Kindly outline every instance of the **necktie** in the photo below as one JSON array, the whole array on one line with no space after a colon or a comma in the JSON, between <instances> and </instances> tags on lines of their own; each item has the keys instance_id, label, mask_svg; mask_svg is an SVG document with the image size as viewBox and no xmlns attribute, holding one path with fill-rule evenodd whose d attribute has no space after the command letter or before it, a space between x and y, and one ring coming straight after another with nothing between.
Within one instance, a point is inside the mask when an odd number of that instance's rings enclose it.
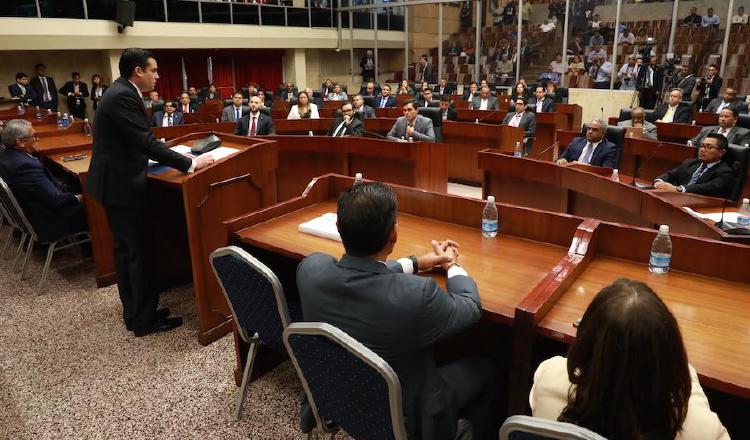
<instances>
[{"instance_id":1,"label":"necktie","mask_svg":"<svg viewBox=\"0 0 750 440\"><path fill-rule=\"evenodd\" d=\"M386 98L382 98L381 101L380 109L381 108L385 108L385 107L387 100Z\"/></svg>"},{"instance_id":2,"label":"necktie","mask_svg":"<svg viewBox=\"0 0 750 440\"><path fill-rule=\"evenodd\" d=\"M50 95L46 77L42 77L41 80L44 92L44 101L47 102L51 101L52 99Z\"/></svg>"},{"instance_id":3,"label":"necktie","mask_svg":"<svg viewBox=\"0 0 750 440\"><path fill-rule=\"evenodd\" d=\"M333 133L333 137L338 137L339 135L343 136L343 135L345 132L346 131L341 129L345 126L345 122L342 122Z\"/></svg>"},{"instance_id":4,"label":"necktie","mask_svg":"<svg viewBox=\"0 0 750 440\"><path fill-rule=\"evenodd\" d=\"M188 105L184 105L183 108L183 112L185 113L189 113L189 107Z\"/></svg>"},{"instance_id":5,"label":"necktie","mask_svg":"<svg viewBox=\"0 0 750 440\"><path fill-rule=\"evenodd\" d=\"M584 164L590 164L591 157L593 152L593 146L591 143L587 143L586 147L585 148L583 156L580 162Z\"/></svg>"},{"instance_id":6,"label":"necktie","mask_svg":"<svg viewBox=\"0 0 750 440\"><path fill-rule=\"evenodd\" d=\"M694 173L688 183L688 185L690 185L696 183L705 172L707 169L707 167L703 162Z\"/></svg>"},{"instance_id":7,"label":"necktie","mask_svg":"<svg viewBox=\"0 0 750 440\"><path fill-rule=\"evenodd\" d=\"M240 110L238 107L236 110L236 119L234 120L239 120L241 116L240 115Z\"/></svg>"},{"instance_id":8,"label":"necktie","mask_svg":"<svg viewBox=\"0 0 750 440\"><path fill-rule=\"evenodd\" d=\"M173 126L173 124L172 115L170 115L172 114L168 115L168 126Z\"/></svg>"},{"instance_id":9,"label":"necktie","mask_svg":"<svg viewBox=\"0 0 750 440\"><path fill-rule=\"evenodd\" d=\"M78 84L74 83L74 91L76 94L79 93L80 89Z\"/></svg>"},{"instance_id":10,"label":"necktie","mask_svg":"<svg viewBox=\"0 0 750 440\"><path fill-rule=\"evenodd\" d=\"M252 122L249 134L251 136L255 136L257 132L256 122L256 118L254 115L252 118Z\"/></svg>"},{"instance_id":11,"label":"necktie","mask_svg":"<svg viewBox=\"0 0 750 440\"><path fill-rule=\"evenodd\" d=\"M669 105L666 113L664 117L664 121L667 122L672 122L673 120L674 113L674 109L670 106Z\"/></svg>"}]
</instances>

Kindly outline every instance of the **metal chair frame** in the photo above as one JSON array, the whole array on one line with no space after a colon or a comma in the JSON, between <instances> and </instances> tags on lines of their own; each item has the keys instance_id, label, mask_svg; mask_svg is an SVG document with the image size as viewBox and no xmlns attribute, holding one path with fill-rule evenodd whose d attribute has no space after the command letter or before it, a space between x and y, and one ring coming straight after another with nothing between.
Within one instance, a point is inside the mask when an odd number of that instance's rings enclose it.
<instances>
[{"instance_id":1,"label":"metal chair frame","mask_svg":"<svg viewBox=\"0 0 750 440\"><path fill-rule=\"evenodd\" d=\"M508 418L501 427L499 435L500 440L509 440L513 432L521 432L533 435L540 439L571 440L606 440L604 437L588 429L574 424L549 420L540 418L522 415L515 415Z\"/></svg>"},{"instance_id":2,"label":"metal chair frame","mask_svg":"<svg viewBox=\"0 0 750 440\"><path fill-rule=\"evenodd\" d=\"M289 325L284 332L284 342L290 357L302 383L318 427L322 432L330 434L328 438L333 439L338 428L334 419L333 424L324 422L321 418L313 395L289 341L289 336L296 335L322 336L342 347L367 364L383 377L388 387L390 413L393 433L395 440L407 440L403 413L402 396L400 382L396 374L387 362L374 352L353 338L343 331L332 325L320 322L302 322Z\"/></svg>"}]
</instances>

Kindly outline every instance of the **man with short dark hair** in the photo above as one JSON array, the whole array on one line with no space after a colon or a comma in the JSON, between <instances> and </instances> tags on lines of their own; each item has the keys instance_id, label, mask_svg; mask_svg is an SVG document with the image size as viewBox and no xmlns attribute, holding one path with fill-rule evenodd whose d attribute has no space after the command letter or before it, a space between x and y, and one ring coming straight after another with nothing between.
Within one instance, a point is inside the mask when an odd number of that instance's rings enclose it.
<instances>
[{"instance_id":1,"label":"man with short dark hair","mask_svg":"<svg viewBox=\"0 0 750 440\"><path fill-rule=\"evenodd\" d=\"M118 288L123 307L123 316L127 329L133 331L136 337L171 330L183 324L181 317L169 318L169 309L158 309L159 295L152 272L154 268L150 237L151 233L147 189L147 172L149 159L186 173L199 170L214 162L211 153L204 154L194 159L173 151L155 138L143 107L142 93L154 90L158 78L157 63L151 52L137 48L129 48L122 53L119 63L120 76L103 96L98 106L93 131L93 149L87 184L88 194L103 205L113 235Z\"/></svg>"},{"instance_id":2,"label":"man with short dark hair","mask_svg":"<svg viewBox=\"0 0 750 440\"><path fill-rule=\"evenodd\" d=\"M710 101L708 105L704 110L706 112L719 114L724 108L731 108L736 110L739 112L746 108L746 104L743 100L737 99L737 92L735 88L727 87L724 92L723 97L717 97Z\"/></svg>"},{"instance_id":3,"label":"man with short dark hair","mask_svg":"<svg viewBox=\"0 0 750 440\"><path fill-rule=\"evenodd\" d=\"M390 131L387 136L388 139L400 142L419 141L435 142L435 135L432 121L431 119L418 114L417 109L412 101L408 101L403 104L403 110L404 116L399 117Z\"/></svg>"},{"instance_id":4,"label":"man with short dark hair","mask_svg":"<svg viewBox=\"0 0 750 440\"><path fill-rule=\"evenodd\" d=\"M697 147L701 145L705 137L711 133L717 133L727 138L728 143L740 145L744 145L750 142L750 130L736 126L737 119L739 114L736 108L726 107L720 112L718 120L719 126L709 126L703 127L699 133L690 141L692 145Z\"/></svg>"},{"instance_id":5,"label":"man with short dark hair","mask_svg":"<svg viewBox=\"0 0 750 440\"><path fill-rule=\"evenodd\" d=\"M89 96L88 88L86 83L80 81L80 73L76 72L71 72L71 81L69 81L59 90L60 94L67 97L67 102L70 113L75 117L79 119L83 119L86 118L86 104L84 98Z\"/></svg>"},{"instance_id":6,"label":"man with short dark hair","mask_svg":"<svg viewBox=\"0 0 750 440\"><path fill-rule=\"evenodd\" d=\"M355 136L361 136L363 133L363 122L354 116L354 112L352 104L347 102L341 106L341 115L334 122L326 135L334 137Z\"/></svg>"},{"instance_id":7,"label":"man with short dark hair","mask_svg":"<svg viewBox=\"0 0 750 440\"><path fill-rule=\"evenodd\" d=\"M441 78L438 83L434 88L434 93L439 96L448 95L448 96L452 93L454 92L453 88L450 86L445 78Z\"/></svg>"},{"instance_id":8,"label":"man with short dark hair","mask_svg":"<svg viewBox=\"0 0 750 440\"><path fill-rule=\"evenodd\" d=\"M661 175L654 180L654 187L658 190L672 192L686 192L715 197L728 198L734 188L737 178L733 169L722 160L727 151L728 145L726 138L718 133L708 133L698 147L698 159L686 159L681 165Z\"/></svg>"},{"instance_id":9,"label":"man with short dark hair","mask_svg":"<svg viewBox=\"0 0 750 440\"><path fill-rule=\"evenodd\" d=\"M452 121L457 121L457 112L451 104L450 95L442 95L440 99L440 105L441 117L443 121L449 120Z\"/></svg>"},{"instance_id":10,"label":"man with short dark hair","mask_svg":"<svg viewBox=\"0 0 750 440\"><path fill-rule=\"evenodd\" d=\"M232 104L224 108L222 112L221 122L237 122L245 114L249 111L249 107L243 104L243 97L241 92L234 92L232 99Z\"/></svg>"},{"instance_id":11,"label":"man with short dark hair","mask_svg":"<svg viewBox=\"0 0 750 440\"><path fill-rule=\"evenodd\" d=\"M507 114L503 121L503 125L507 125L524 129L524 154L527 155L531 152L531 139L535 136L536 120L536 116L534 112L528 111L526 98L520 96L515 99L515 111Z\"/></svg>"},{"instance_id":12,"label":"man with short dark hair","mask_svg":"<svg viewBox=\"0 0 750 440\"><path fill-rule=\"evenodd\" d=\"M184 123L183 114L180 112L176 112L176 107L173 101L167 101L164 105L164 110L155 112L153 116L153 127L167 127L179 125L183 125Z\"/></svg>"},{"instance_id":13,"label":"man with short dark hair","mask_svg":"<svg viewBox=\"0 0 750 440\"><path fill-rule=\"evenodd\" d=\"M144 107L149 109L153 109L154 107L163 106L164 102L159 96L158 91L153 90L148 93L148 97L144 99Z\"/></svg>"},{"instance_id":14,"label":"man with short dark hair","mask_svg":"<svg viewBox=\"0 0 750 440\"><path fill-rule=\"evenodd\" d=\"M604 137L606 132L606 122L596 119L589 123L587 128L585 137L578 137L573 140L556 162L561 165L572 164L581 164L612 168L617 168L618 152L618 146L610 142Z\"/></svg>"},{"instance_id":15,"label":"man with short dark hair","mask_svg":"<svg viewBox=\"0 0 750 440\"><path fill-rule=\"evenodd\" d=\"M685 26L689 26L694 27L701 26L702 22L702 18L697 12L697 7L691 7L689 15L684 18L682 24Z\"/></svg>"},{"instance_id":16,"label":"man with short dark hair","mask_svg":"<svg viewBox=\"0 0 750 440\"><path fill-rule=\"evenodd\" d=\"M719 92L723 84L723 80L719 75L718 65L711 64L707 66L706 73L707 71L706 77L701 77L696 87L701 98L695 105L701 108L706 108L711 101L719 96Z\"/></svg>"},{"instance_id":17,"label":"man with short dark hair","mask_svg":"<svg viewBox=\"0 0 750 440\"><path fill-rule=\"evenodd\" d=\"M427 55L421 55L416 69L417 73L416 81L421 82L426 82L430 83L434 82L433 71L433 66L428 63L428 59Z\"/></svg>"},{"instance_id":18,"label":"man with short dark hair","mask_svg":"<svg viewBox=\"0 0 750 440\"><path fill-rule=\"evenodd\" d=\"M463 96L463 100L466 101L471 101L474 97L478 95L478 84L476 81L472 81L471 83L470 81L469 87L464 89Z\"/></svg>"},{"instance_id":19,"label":"man with short dark hair","mask_svg":"<svg viewBox=\"0 0 750 440\"><path fill-rule=\"evenodd\" d=\"M498 110L498 102L496 98L492 96L489 87L485 86L481 86L480 95L473 98L470 104L470 108L476 110L489 110L491 111Z\"/></svg>"},{"instance_id":20,"label":"man with short dark hair","mask_svg":"<svg viewBox=\"0 0 750 440\"><path fill-rule=\"evenodd\" d=\"M39 63L35 66L36 76L31 80L30 84L37 96L37 102L40 107L56 112L58 107L56 88L55 83L53 78L46 75L46 65Z\"/></svg>"},{"instance_id":21,"label":"man with short dark hair","mask_svg":"<svg viewBox=\"0 0 750 440\"><path fill-rule=\"evenodd\" d=\"M373 108L365 104L364 99L362 95L356 95L353 99L353 106L355 114L359 116L360 120L364 121L364 119L375 119L375 112Z\"/></svg>"},{"instance_id":22,"label":"man with short dark hair","mask_svg":"<svg viewBox=\"0 0 750 440\"><path fill-rule=\"evenodd\" d=\"M30 105L37 101L37 96L35 91L29 84L29 79L27 74L23 72L18 72L15 76L15 83L8 86L9 93L13 101L21 102Z\"/></svg>"},{"instance_id":23,"label":"man with short dark hair","mask_svg":"<svg viewBox=\"0 0 750 440\"><path fill-rule=\"evenodd\" d=\"M500 415L497 405L501 394L498 369L490 360L475 356L462 358L446 365L437 366L431 349L435 343L478 322L483 312L476 284L459 263L458 244L450 240L440 242L432 241L432 251L419 257L412 256L393 261L388 259L398 240L398 211L396 195L391 188L382 183L361 183L339 195L337 210L337 226L345 251L340 260L322 253L315 253L304 259L297 271L297 284L305 320L326 322L337 327L381 356L394 370L401 384L403 412L409 439L454 440L459 417L468 418L472 423L474 439L497 439ZM441 289L432 277L415 275L420 271L439 270L447 273L446 290ZM341 313L342 304L346 304L346 313Z\"/></svg>"},{"instance_id":24,"label":"man with short dark hair","mask_svg":"<svg viewBox=\"0 0 750 440\"><path fill-rule=\"evenodd\" d=\"M237 122L234 134L242 136L250 136L275 135L275 130L272 117L260 111L261 107L261 102L259 96L254 96L249 99L249 111L246 115L241 117Z\"/></svg>"},{"instance_id":25,"label":"man with short dark hair","mask_svg":"<svg viewBox=\"0 0 750 440\"><path fill-rule=\"evenodd\" d=\"M554 100L546 96L546 91L544 86L537 86L535 90L535 96L529 102L529 110L535 113L548 112L555 112L555 104Z\"/></svg>"},{"instance_id":26,"label":"man with short dark hair","mask_svg":"<svg viewBox=\"0 0 750 440\"><path fill-rule=\"evenodd\" d=\"M391 85L386 84L381 87L381 95L375 99L376 104L377 108L389 108L396 107L397 103L396 98L390 94L391 92Z\"/></svg>"},{"instance_id":27,"label":"man with short dark hair","mask_svg":"<svg viewBox=\"0 0 750 440\"><path fill-rule=\"evenodd\" d=\"M432 103L433 99L432 90L428 87L423 88L421 96L418 96L415 101L415 105L420 108L433 106Z\"/></svg>"}]
</instances>

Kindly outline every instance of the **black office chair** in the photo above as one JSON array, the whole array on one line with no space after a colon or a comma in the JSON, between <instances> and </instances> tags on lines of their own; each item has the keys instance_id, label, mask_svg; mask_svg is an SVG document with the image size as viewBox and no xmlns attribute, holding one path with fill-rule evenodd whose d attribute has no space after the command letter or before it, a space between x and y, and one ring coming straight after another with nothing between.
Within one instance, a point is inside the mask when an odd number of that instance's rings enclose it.
<instances>
[{"instance_id":1,"label":"black office chair","mask_svg":"<svg viewBox=\"0 0 750 440\"><path fill-rule=\"evenodd\" d=\"M247 87L242 87L241 90L242 95L244 99L249 99L249 88Z\"/></svg>"},{"instance_id":2,"label":"black office chair","mask_svg":"<svg viewBox=\"0 0 750 440\"><path fill-rule=\"evenodd\" d=\"M557 90L556 95L557 97L556 102L565 103L567 103L569 98L569 89L566 87L558 87Z\"/></svg>"},{"instance_id":3,"label":"black office chair","mask_svg":"<svg viewBox=\"0 0 750 440\"><path fill-rule=\"evenodd\" d=\"M369 106L374 109L376 104L375 103L375 97L365 96L363 96L364 104Z\"/></svg>"},{"instance_id":4,"label":"black office chair","mask_svg":"<svg viewBox=\"0 0 750 440\"><path fill-rule=\"evenodd\" d=\"M608 141L614 143L618 147L618 151L617 166L619 167L622 157L623 152L626 129L623 127L619 127L611 125L607 125L607 129L605 133L605 137ZM588 124L583 124L581 135L585 138L588 127Z\"/></svg>"},{"instance_id":5,"label":"black office chair","mask_svg":"<svg viewBox=\"0 0 750 440\"><path fill-rule=\"evenodd\" d=\"M154 113L159 112L164 110L164 105L163 103L159 103L157 104L153 104L152 107L152 113Z\"/></svg>"},{"instance_id":6,"label":"black office chair","mask_svg":"<svg viewBox=\"0 0 750 440\"><path fill-rule=\"evenodd\" d=\"M272 117L271 109L267 107L261 107L259 110L262 114L268 116L268 117Z\"/></svg>"},{"instance_id":7,"label":"black office chair","mask_svg":"<svg viewBox=\"0 0 750 440\"><path fill-rule=\"evenodd\" d=\"M427 108L421 107L418 110L418 114L431 119L433 124L433 128L435 133L435 142L442 142L442 117L440 109L438 105L438 108L431 107Z\"/></svg>"},{"instance_id":8,"label":"black office chair","mask_svg":"<svg viewBox=\"0 0 750 440\"><path fill-rule=\"evenodd\" d=\"M618 122L620 122L631 119L632 109L628 108L621 108ZM654 115L655 109L644 109L645 120L649 122L654 123L656 119L655 114Z\"/></svg>"},{"instance_id":9,"label":"black office chair","mask_svg":"<svg viewBox=\"0 0 750 440\"><path fill-rule=\"evenodd\" d=\"M361 83L361 85L359 93L360 95L364 95L367 93L366 89L367 83ZM380 85L376 83L375 86L375 94L378 95L379 95L381 91L381 87Z\"/></svg>"},{"instance_id":10,"label":"black office chair","mask_svg":"<svg viewBox=\"0 0 750 440\"><path fill-rule=\"evenodd\" d=\"M738 117L736 125L743 128L750 129L750 114L745 113L741 113Z\"/></svg>"},{"instance_id":11,"label":"black office chair","mask_svg":"<svg viewBox=\"0 0 750 440\"><path fill-rule=\"evenodd\" d=\"M722 158L735 172L737 179L735 186L730 194L729 199L733 201L738 200L744 187L747 175L748 165L750 161L750 147L733 144L729 144L727 151Z\"/></svg>"},{"instance_id":12,"label":"black office chair","mask_svg":"<svg viewBox=\"0 0 750 440\"><path fill-rule=\"evenodd\" d=\"M226 99L225 98L223 107L227 107L233 104L233 100L231 99Z\"/></svg>"}]
</instances>

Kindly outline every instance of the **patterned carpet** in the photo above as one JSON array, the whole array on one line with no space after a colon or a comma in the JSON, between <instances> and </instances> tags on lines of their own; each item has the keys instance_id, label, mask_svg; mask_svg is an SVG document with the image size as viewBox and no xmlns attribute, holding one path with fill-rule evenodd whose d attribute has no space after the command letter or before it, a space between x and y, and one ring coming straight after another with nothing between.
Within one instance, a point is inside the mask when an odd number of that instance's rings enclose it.
<instances>
[{"instance_id":1,"label":"patterned carpet","mask_svg":"<svg viewBox=\"0 0 750 440\"><path fill-rule=\"evenodd\" d=\"M236 388L233 381L234 351L231 337L227 336L207 347L199 346L196 336L197 322L191 286L176 288L162 295L162 304L185 319L183 326L171 332L136 339L124 328L116 286L96 289L92 262L76 265L77 260L63 251L54 260L45 292L39 295L34 292L43 261L42 249L34 253L29 279L21 281L19 275L12 272L11 259L0 262L0 439L293 439L306 438L298 430L298 397L301 387L291 364L286 362L249 386L243 419L236 423L231 416ZM4 243L7 231L0 232L0 243Z\"/></svg>"}]
</instances>

